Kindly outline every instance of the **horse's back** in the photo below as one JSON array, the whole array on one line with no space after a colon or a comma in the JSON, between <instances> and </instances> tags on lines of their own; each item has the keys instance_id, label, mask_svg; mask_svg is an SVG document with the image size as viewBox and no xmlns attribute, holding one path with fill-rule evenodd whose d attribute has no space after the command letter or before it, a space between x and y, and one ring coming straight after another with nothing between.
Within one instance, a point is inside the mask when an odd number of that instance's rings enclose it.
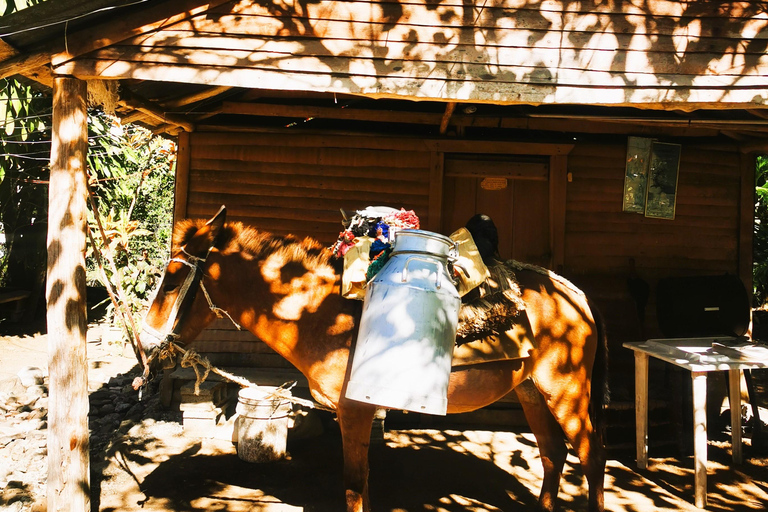
<instances>
[{"instance_id":1,"label":"horse's back","mask_svg":"<svg viewBox=\"0 0 768 512\"><path fill-rule=\"evenodd\" d=\"M591 341L596 341L597 333L595 319L586 294L568 280L543 268L530 265L517 264L515 275L520 286L523 300L536 339L540 348L550 342L565 343L575 346L583 346Z\"/></svg>"}]
</instances>

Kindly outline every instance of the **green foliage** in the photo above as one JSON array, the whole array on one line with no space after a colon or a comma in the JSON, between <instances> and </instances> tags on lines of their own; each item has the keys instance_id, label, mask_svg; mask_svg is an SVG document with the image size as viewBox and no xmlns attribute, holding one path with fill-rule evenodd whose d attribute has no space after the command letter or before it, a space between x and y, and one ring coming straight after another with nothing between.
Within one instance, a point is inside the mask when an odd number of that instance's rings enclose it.
<instances>
[{"instance_id":1,"label":"green foliage","mask_svg":"<svg viewBox=\"0 0 768 512\"><path fill-rule=\"evenodd\" d=\"M89 113L89 140L88 165L89 181L107 238L107 246L118 269L116 273L105 261L106 279L124 288L131 311L139 312L159 276L170 247L174 184L173 164L175 156L175 144L138 126L123 126L116 120L96 110ZM50 123L52 106L50 94L11 79L0 81L0 147L0 232L6 239L0 238L0 285L33 290L42 286L45 272L49 166L51 143ZM103 284L104 276L99 270L93 257L93 247L89 247L88 280L91 285ZM103 242L91 211L89 221L99 247Z\"/></svg>"},{"instance_id":2,"label":"green foliage","mask_svg":"<svg viewBox=\"0 0 768 512\"><path fill-rule=\"evenodd\" d=\"M88 160L92 175L91 186L107 241L106 246L102 247L101 234L92 210L89 220L97 244L105 254L109 254L117 268L117 272L105 262L106 277L112 284L121 286L125 293L128 304L133 313L142 312L151 291L159 278L170 248L174 182L172 165L175 157L175 144L138 126L122 126L117 120L95 112L90 118L89 129L92 133L89 139L90 148ZM105 275L98 269L90 246L88 270L89 282L104 284Z\"/></svg>"},{"instance_id":3,"label":"green foliage","mask_svg":"<svg viewBox=\"0 0 768 512\"><path fill-rule=\"evenodd\" d=\"M50 131L51 97L13 79L5 79L0 82L0 196L0 232L6 236L4 246L0 253L0 285L28 289L40 281L41 266L45 261L45 237L48 203L47 185L50 148Z\"/></svg>"},{"instance_id":4,"label":"green foliage","mask_svg":"<svg viewBox=\"0 0 768 512\"><path fill-rule=\"evenodd\" d=\"M755 307L761 307L768 302L768 156L757 157L755 183L756 188L755 201L755 215L753 245L753 269L754 303Z\"/></svg>"}]
</instances>

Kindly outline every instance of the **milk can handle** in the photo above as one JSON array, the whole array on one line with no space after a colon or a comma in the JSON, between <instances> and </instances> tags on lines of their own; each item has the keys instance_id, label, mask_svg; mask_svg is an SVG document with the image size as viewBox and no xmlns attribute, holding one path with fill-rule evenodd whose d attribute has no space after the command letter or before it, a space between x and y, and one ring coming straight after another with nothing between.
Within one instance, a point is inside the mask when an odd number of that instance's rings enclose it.
<instances>
[{"instance_id":1,"label":"milk can handle","mask_svg":"<svg viewBox=\"0 0 768 512\"><path fill-rule=\"evenodd\" d=\"M410 256L405 262L403 266L402 275L402 281L403 283L407 282L407 276L408 264L413 260L418 260L426 263L435 265L436 269L436 288L441 289L441 271L442 269L440 264L432 259L416 256Z\"/></svg>"}]
</instances>

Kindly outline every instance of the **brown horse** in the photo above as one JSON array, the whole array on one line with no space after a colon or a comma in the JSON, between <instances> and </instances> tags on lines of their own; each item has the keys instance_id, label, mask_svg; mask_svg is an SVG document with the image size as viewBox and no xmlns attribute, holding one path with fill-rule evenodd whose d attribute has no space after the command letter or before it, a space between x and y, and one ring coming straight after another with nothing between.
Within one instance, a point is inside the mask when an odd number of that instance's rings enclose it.
<instances>
[{"instance_id":1,"label":"brown horse","mask_svg":"<svg viewBox=\"0 0 768 512\"><path fill-rule=\"evenodd\" d=\"M368 495L368 449L375 406L344 398L351 349L355 342L361 303L340 297L340 280L330 251L311 239L277 236L235 223L225 224L224 206L208 223L183 221L175 228L172 258L145 320L144 341L151 351L167 340L190 343L222 310L281 355L306 376L314 400L336 411L343 439L344 477L348 512L370 511ZM533 267L516 272L537 345L530 357L454 368L449 378L448 413L468 412L486 406L515 389L539 446L545 473L538 505L542 510L553 511L567 451L565 439L569 441L580 460L589 488L589 510L603 511L605 455L589 409L597 416L602 405L603 366L605 341L586 296L562 278Z\"/></svg>"}]
</instances>

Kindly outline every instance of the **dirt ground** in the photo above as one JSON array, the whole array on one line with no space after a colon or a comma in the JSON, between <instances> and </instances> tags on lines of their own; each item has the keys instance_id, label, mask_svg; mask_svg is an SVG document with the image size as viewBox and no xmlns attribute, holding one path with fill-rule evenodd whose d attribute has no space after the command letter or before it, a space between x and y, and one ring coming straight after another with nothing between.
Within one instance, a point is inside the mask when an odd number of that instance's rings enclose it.
<instances>
[{"instance_id":1,"label":"dirt ground","mask_svg":"<svg viewBox=\"0 0 768 512\"><path fill-rule=\"evenodd\" d=\"M302 439L289 438L287 459L262 465L240 461L231 441L185 437L178 419L123 422L108 447L92 466L92 505L96 511L265 511L270 512L343 510L341 441L333 419L328 413L319 413L325 431L318 436ZM503 431L475 429L467 430L387 430L382 443L371 446L370 490L373 510L395 512L437 511L448 512L533 510L541 483L541 464L533 435L525 430ZM648 470L638 471L631 456L609 459L606 474L606 511L693 511L693 457L655 457L652 451ZM768 505L768 457L755 457L749 444L744 447L745 463L736 467L732 464L728 437L714 433L709 444L708 467L708 510L721 511L765 510ZM26 366L47 367L46 335L0 337L0 381L11 379ZM110 376L124 374L136 365L134 358L116 348L90 342L89 347L91 390L108 381ZM560 493L561 510L586 511L586 489L576 457L570 455Z\"/></svg>"}]
</instances>

